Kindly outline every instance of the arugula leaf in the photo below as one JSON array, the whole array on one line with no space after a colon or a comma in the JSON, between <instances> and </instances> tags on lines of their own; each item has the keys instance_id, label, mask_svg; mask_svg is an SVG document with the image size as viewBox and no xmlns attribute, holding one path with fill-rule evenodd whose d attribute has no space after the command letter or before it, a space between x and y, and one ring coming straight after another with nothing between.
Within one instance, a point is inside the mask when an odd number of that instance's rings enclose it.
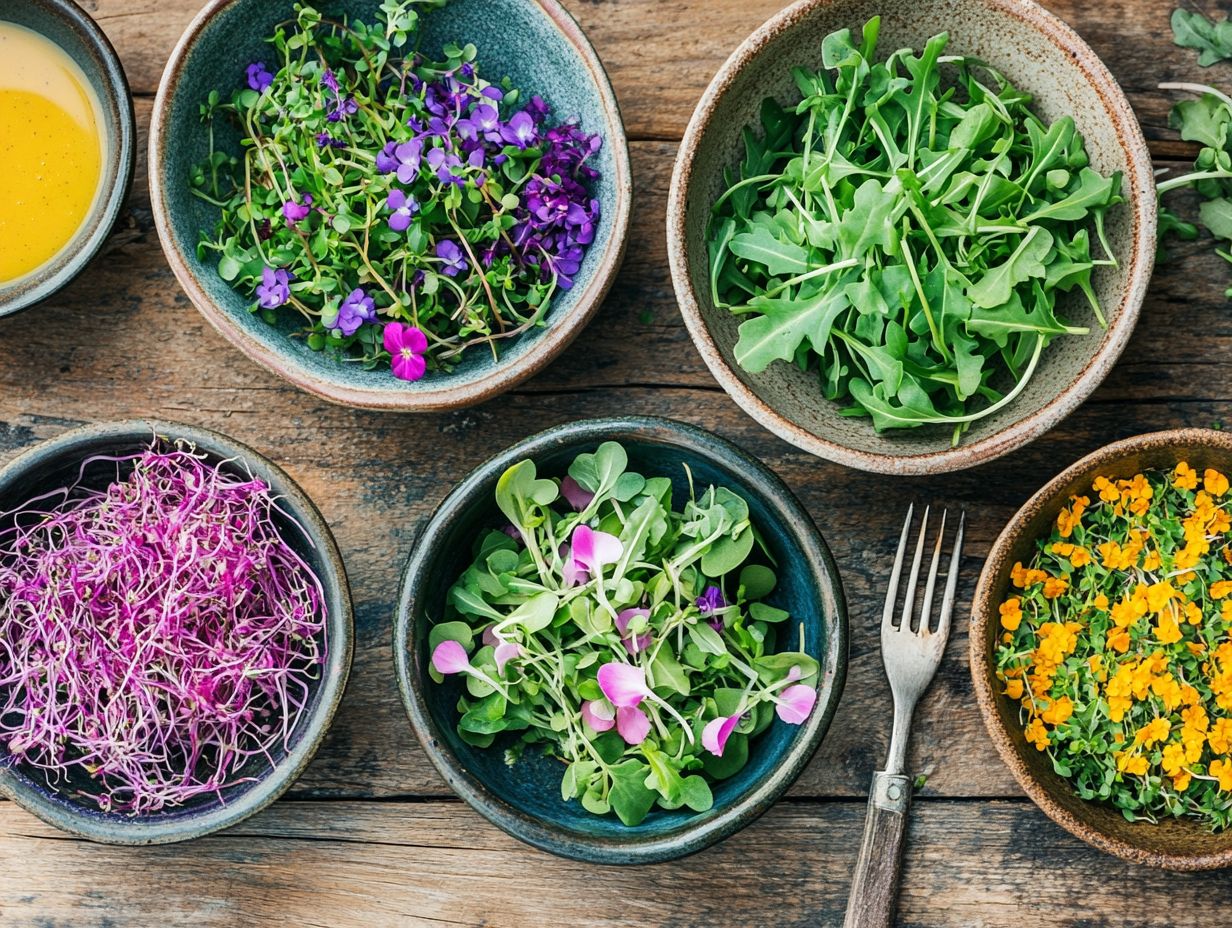
<instances>
[{"instance_id":1,"label":"arugula leaf","mask_svg":"<svg viewBox=\"0 0 1232 928\"><path fill-rule=\"evenodd\" d=\"M1045 260L1052 248L1053 240L1052 235L1042 227L1034 227L1005 262L991 269L976 283L967 290L967 295L975 307L989 309L1004 305L1009 302L1017 285L1035 277L1046 277L1047 269Z\"/></svg>"},{"instance_id":2,"label":"arugula leaf","mask_svg":"<svg viewBox=\"0 0 1232 928\"><path fill-rule=\"evenodd\" d=\"M1198 61L1201 66L1207 67L1225 60L1232 59L1232 25L1226 16L1218 22L1208 19L1200 13L1177 8L1172 14L1171 23L1174 35L1174 42L1177 46L1198 50L1200 54Z\"/></svg>"},{"instance_id":3,"label":"arugula leaf","mask_svg":"<svg viewBox=\"0 0 1232 928\"><path fill-rule=\"evenodd\" d=\"M831 327L840 314L850 306L846 293L834 286L809 282L796 297L780 298L757 297L749 304L762 314L741 324L739 330L740 338L735 348L736 362L752 373L762 373L774 360L791 360L802 342L807 338L815 350L824 350Z\"/></svg>"}]
</instances>

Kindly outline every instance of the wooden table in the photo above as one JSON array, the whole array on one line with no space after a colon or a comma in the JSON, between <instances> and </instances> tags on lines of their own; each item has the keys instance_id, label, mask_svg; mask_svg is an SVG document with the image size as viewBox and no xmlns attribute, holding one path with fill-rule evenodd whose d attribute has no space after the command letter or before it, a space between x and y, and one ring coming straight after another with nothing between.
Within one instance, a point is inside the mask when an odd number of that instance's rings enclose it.
<instances>
[{"instance_id":1,"label":"wooden table","mask_svg":"<svg viewBox=\"0 0 1232 928\"><path fill-rule=\"evenodd\" d=\"M1157 276L1135 338L1107 384L1060 428L1018 454L971 472L938 479L895 481L830 465L787 446L744 415L712 380L690 341L674 303L664 246L664 208L676 145L703 87L736 44L784 4L781 0L564 0L591 36L617 87L631 139L637 200L627 262L610 300L570 354L522 389L470 412L404 417L352 411L318 402L257 367L217 337L184 297L161 256L141 163L132 202L105 255L52 305L0 323L0 460L81 422L154 414L223 430L281 462L317 501L337 533L355 588L358 638L351 685L332 732L310 768L284 801L228 832L186 845L144 850L97 847L66 837L7 802L0 802L0 926L479 925L834 926L840 924L861 832L868 776L886 755L891 708L877 647L875 616L905 499L912 496L969 508L972 529L961 594L968 600L987 545L1017 506L1064 465L1111 440L1154 429L1219 423L1226 415L1232 330L1228 267L1206 247L1185 245ZM673 864L635 869L599 868L563 861L520 845L453 798L414 740L397 694L391 659L391 620L400 569L418 526L463 472L531 432L575 418L630 412L674 416L712 429L758 454L795 488L831 542L853 607L851 665L842 706L825 745L789 796L757 823L715 849ZM1222 923L1232 888L1226 874L1176 875L1134 867L1094 851L1056 827L1024 798L991 747L974 705L967 667L964 607L937 683L917 716L911 765L929 777L913 813L901 901L902 926L1167 926L1177 928ZM1232 86L1232 65L1202 72L1191 53L1171 46L1166 0L1048 0L1105 58L1132 98L1160 164L1179 166L1189 152L1166 129L1170 97L1154 89L1159 81L1212 79ZM164 61L199 0L84 0L123 55L144 130Z\"/></svg>"}]
</instances>

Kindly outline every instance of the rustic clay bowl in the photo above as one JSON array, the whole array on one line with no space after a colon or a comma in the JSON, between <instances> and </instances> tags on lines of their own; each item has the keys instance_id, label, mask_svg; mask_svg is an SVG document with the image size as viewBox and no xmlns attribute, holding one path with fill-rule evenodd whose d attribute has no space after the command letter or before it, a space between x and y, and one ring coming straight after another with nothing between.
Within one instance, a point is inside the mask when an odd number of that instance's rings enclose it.
<instances>
[{"instance_id":1,"label":"rustic clay bowl","mask_svg":"<svg viewBox=\"0 0 1232 928\"><path fill-rule=\"evenodd\" d=\"M455 792L498 827L533 846L569 858L607 864L651 863L676 858L702 849L744 827L769 808L799 775L826 734L841 695L847 666L848 634L846 606L837 568L822 537L791 491L762 463L709 432L665 419L629 417L577 422L528 438L479 467L451 492L421 532L405 570L394 635L394 653L399 685L413 728L429 757ZM507 468L524 459L534 459L542 476L561 476L577 454L593 450L607 440L624 444L634 470L673 478L675 500L687 499L688 487L682 465L688 464L699 488L717 482L744 496L778 566L779 586L770 599L804 626L806 652L818 657L822 671L818 704L805 724L796 728L777 720L750 745L750 761L740 773L714 787L714 807L705 813L654 809L641 825L627 828L613 816L597 817L559 795L563 766L531 749L513 766L506 765L500 741L487 750L470 747L457 736L457 704L461 683L436 684L429 676L428 631L442 613L447 590L469 564L476 534L503 523L492 496L498 479Z\"/></svg>"},{"instance_id":2,"label":"rustic clay bowl","mask_svg":"<svg viewBox=\"0 0 1232 928\"><path fill-rule=\"evenodd\" d=\"M386 370L369 371L313 351L287 334L296 328L288 319L276 328L250 312L251 295L235 292L217 273L216 263L196 256L200 232L215 227L218 210L189 193L190 170L209 149L197 109L213 89L226 94L243 83L246 65L270 54L263 39L293 15L293 0L211 0L187 29L167 64L152 116L149 159L152 209L166 256L185 292L216 329L250 358L311 393L348 406L399 411L443 410L468 406L493 397L539 372L574 340L603 302L622 260L631 212L632 191L627 142L617 102L601 63L581 29L556 0L456 0L423 16L421 49L436 56L444 45L455 41L475 43L481 69L492 80L508 74L516 86L541 95L552 105L556 119L580 118L582 129L603 135L603 147L592 163L603 174L593 193L601 203L601 220L572 290L557 295L545 325L502 347L499 361L484 350L474 350L452 374L430 376L413 384L397 380ZM381 0L326 0L315 5L326 15L357 17L372 23ZM219 133L219 150L238 151L238 132Z\"/></svg>"},{"instance_id":3,"label":"rustic clay bowl","mask_svg":"<svg viewBox=\"0 0 1232 928\"><path fill-rule=\"evenodd\" d=\"M0 285L0 318L44 301L70 283L98 253L117 222L131 186L135 166L136 134L134 111L127 80L118 55L94 20L71 0L0 0L0 20L15 23L40 34L61 47L80 67L99 106L98 116L103 133L102 164L99 188L90 211L74 237L51 261L25 276Z\"/></svg>"},{"instance_id":4,"label":"rustic clay bowl","mask_svg":"<svg viewBox=\"0 0 1232 928\"><path fill-rule=\"evenodd\" d=\"M286 539L314 569L323 586L327 611L327 659L311 689L307 708L291 738L290 751L275 753L273 767L261 762L248 772L255 780L225 789L222 797L200 797L176 809L142 816L101 812L93 802L79 798L77 791L88 783L74 780L50 786L41 772L12 761L0 744L0 792L44 821L74 835L107 844L152 845L188 840L227 828L265 808L287 790L309 763L329 728L347 682L353 651L353 611L347 576L332 533L314 504L284 471L252 449L212 431L149 419L81 427L30 448L0 469L0 513L7 512L41 494L77 479L84 461L98 455L123 455L139 452L156 438L161 442L185 440L217 462L227 461L234 470L266 480L289 517L280 527ZM115 478L115 467L100 463L87 469L83 479L103 485Z\"/></svg>"},{"instance_id":5,"label":"rustic clay bowl","mask_svg":"<svg viewBox=\"0 0 1232 928\"><path fill-rule=\"evenodd\" d=\"M1150 155L1136 118L1115 80L1089 47L1063 22L1029 0L800 0L773 18L740 46L707 89L686 132L674 174L668 209L668 246L675 288L689 331L714 376L748 413L784 439L821 457L869 471L902 475L950 472L988 461L1036 439L1080 405L1108 373L1130 338L1149 281L1155 254L1156 200ZM814 375L782 362L755 376L742 370L733 358L739 318L713 307L708 279L707 228L713 204L725 188L723 174L743 157L742 131L756 124L760 103L769 96L793 105L801 98L790 73L793 66L821 69L822 39L832 31L849 26L855 35L874 14L882 16L880 50L922 46L929 37L947 30L951 37L947 53L974 55L988 62L1037 99L1036 110L1047 121L1071 114L1085 139L1094 167L1103 173L1124 171L1126 203L1108 214L1109 240L1122 265L1117 270L1103 269L1093 281L1111 325L1105 333L1099 329L1088 306L1062 303L1063 316L1095 327L1090 337L1060 339L1050 347L1026 392L1002 412L976 423L955 449L946 427L876 434L869 420L841 417L839 405L823 398Z\"/></svg>"},{"instance_id":6,"label":"rustic clay bowl","mask_svg":"<svg viewBox=\"0 0 1232 928\"><path fill-rule=\"evenodd\" d=\"M1220 431L1193 429L1147 434L1113 444L1077 462L1044 487L1016 514L993 545L977 588L970 626L970 665L979 707L996 748L1025 792L1059 825L1099 849L1137 863L1186 872L1232 866L1232 830L1215 835L1197 821L1171 820L1157 824L1128 822L1115 807L1082 800L1067 781L1054 772L1048 756L1027 743L1023 733L1017 704L1002 694L993 657L1000 632L998 605L1009 595L1011 569L1016 561L1027 562L1035 553L1035 541L1050 534L1057 515L1075 493L1089 493L1093 479L1101 474L1113 479L1128 478L1146 469L1169 469L1185 459L1200 472L1207 466L1232 473L1232 435Z\"/></svg>"}]
</instances>

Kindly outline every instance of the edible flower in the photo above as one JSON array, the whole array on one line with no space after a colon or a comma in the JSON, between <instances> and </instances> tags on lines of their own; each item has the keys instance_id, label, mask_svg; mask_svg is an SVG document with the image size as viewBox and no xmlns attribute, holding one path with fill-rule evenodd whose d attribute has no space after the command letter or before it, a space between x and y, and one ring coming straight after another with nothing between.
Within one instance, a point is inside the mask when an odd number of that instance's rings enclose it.
<instances>
[{"instance_id":1,"label":"edible flower","mask_svg":"<svg viewBox=\"0 0 1232 928\"><path fill-rule=\"evenodd\" d=\"M405 232L409 227L413 217L419 210L419 205L415 199L400 189L394 188L389 194L386 205L391 214L388 222L391 229L396 232Z\"/></svg>"},{"instance_id":2,"label":"edible flower","mask_svg":"<svg viewBox=\"0 0 1232 928\"><path fill-rule=\"evenodd\" d=\"M264 92L273 82L274 76L266 67L264 62L259 61L248 65L246 72L248 87L257 92Z\"/></svg>"},{"instance_id":3,"label":"edible flower","mask_svg":"<svg viewBox=\"0 0 1232 928\"><path fill-rule=\"evenodd\" d=\"M373 323L377 321L375 302L362 288L356 288L342 302L331 328L334 335L338 337L352 337L364 323Z\"/></svg>"},{"instance_id":4,"label":"edible flower","mask_svg":"<svg viewBox=\"0 0 1232 928\"><path fill-rule=\"evenodd\" d=\"M817 692L815 688L802 684L797 684L786 688L775 700L775 711L779 718L788 724L799 725L806 721L814 708L817 698Z\"/></svg>"},{"instance_id":5,"label":"edible flower","mask_svg":"<svg viewBox=\"0 0 1232 928\"><path fill-rule=\"evenodd\" d=\"M275 309L287 303L290 299L290 276L288 270L265 267L262 273L262 282L257 288L256 293L260 306L265 309Z\"/></svg>"},{"instance_id":6,"label":"edible flower","mask_svg":"<svg viewBox=\"0 0 1232 928\"><path fill-rule=\"evenodd\" d=\"M740 722L742 716L738 713L728 717L719 717L707 723L702 734L702 744L705 749L716 756L722 757L726 744Z\"/></svg>"},{"instance_id":7,"label":"edible flower","mask_svg":"<svg viewBox=\"0 0 1232 928\"><path fill-rule=\"evenodd\" d=\"M406 381L417 381L425 375L427 367L425 356L428 346L426 335L420 329L406 324L391 322L385 326L383 333L383 344L386 351L390 354L393 373L399 379Z\"/></svg>"}]
</instances>

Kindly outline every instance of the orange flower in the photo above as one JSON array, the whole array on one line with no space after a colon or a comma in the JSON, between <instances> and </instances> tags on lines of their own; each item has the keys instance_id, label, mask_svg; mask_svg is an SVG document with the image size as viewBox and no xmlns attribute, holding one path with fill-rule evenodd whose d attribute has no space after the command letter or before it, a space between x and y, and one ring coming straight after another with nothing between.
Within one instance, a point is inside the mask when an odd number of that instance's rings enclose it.
<instances>
[{"instance_id":1,"label":"orange flower","mask_svg":"<svg viewBox=\"0 0 1232 928\"><path fill-rule=\"evenodd\" d=\"M1043 722L1038 718L1032 720L1025 729L1025 734L1028 742L1034 744L1037 749L1042 752L1048 749L1050 743L1047 730Z\"/></svg>"},{"instance_id":2,"label":"orange flower","mask_svg":"<svg viewBox=\"0 0 1232 928\"><path fill-rule=\"evenodd\" d=\"M1155 718L1137 731L1135 735L1135 741L1148 748L1165 740L1171 729L1170 723L1165 718Z\"/></svg>"},{"instance_id":3,"label":"orange flower","mask_svg":"<svg viewBox=\"0 0 1232 928\"><path fill-rule=\"evenodd\" d=\"M1210 596L1214 599L1223 599L1232 594L1232 581L1222 580L1211 584L1208 591Z\"/></svg>"},{"instance_id":4,"label":"orange flower","mask_svg":"<svg viewBox=\"0 0 1232 928\"><path fill-rule=\"evenodd\" d=\"M1182 461L1177 466L1174 472L1173 486L1178 489L1185 490L1192 490L1196 489L1198 480L1197 473L1187 462Z\"/></svg>"},{"instance_id":5,"label":"orange flower","mask_svg":"<svg viewBox=\"0 0 1232 928\"><path fill-rule=\"evenodd\" d=\"M1055 727L1067 721L1073 715L1073 701L1068 697L1061 697L1050 704L1041 714L1043 721Z\"/></svg>"},{"instance_id":6,"label":"orange flower","mask_svg":"<svg viewBox=\"0 0 1232 928\"><path fill-rule=\"evenodd\" d=\"M1211 727L1207 739L1214 753L1225 754L1232 750L1232 719L1224 718L1218 718Z\"/></svg>"},{"instance_id":7,"label":"orange flower","mask_svg":"<svg viewBox=\"0 0 1232 928\"><path fill-rule=\"evenodd\" d=\"M1141 776L1145 776L1149 769L1149 763L1146 757L1138 755L1133 755L1128 752L1123 751L1116 754L1118 772Z\"/></svg>"},{"instance_id":8,"label":"orange flower","mask_svg":"<svg viewBox=\"0 0 1232 928\"><path fill-rule=\"evenodd\" d=\"M1209 774L1217 779L1220 791L1232 791L1232 764L1223 758L1212 761L1208 768Z\"/></svg>"},{"instance_id":9,"label":"orange flower","mask_svg":"<svg viewBox=\"0 0 1232 928\"><path fill-rule=\"evenodd\" d=\"M1017 630L1022 620L1021 601L1019 598L1011 598L1002 603L999 608L1001 625L1008 631L1012 632Z\"/></svg>"},{"instance_id":10,"label":"orange flower","mask_svg":"<svg viewBox=\"0 0 1232 928\"><path fill-rule=\"evenodd\" d=\"M1114 628L1108 631L1106 639L1107 646L1118 653L1123 654L1127 652L1130 644L1130 634L1126 629L1120 628Z\"/></svg>"},{"instance_id":11,"label":"orange flower","mask_svg":"<svg viewBox=\"0 0 1232 928\"><path fill-rule=\"evenodd\" d=\"M1228 492L1229 486L1229 481L1227 477L1213 469L1209 468L1204 472L1203 481L1203 485L1206 492L1213 496L1221 496Z\"/></svg>"},{"instance_id":12,"label":"orange flower","mask_svg":"<svg viewBox=\"0 0 1232 928\"><path fill-rule=\"evenodd\" d=\"M1063 595L1069 587L1069 582L1067 578L1061 577L1050 577L1044 582L1043 595L1048 599L1056 599Z\"/></svg>"},{"instance_id":13,"label":"orange flower","mask_svg":"<svg viewBox=\"0 0 1232 928\"><path fill-rule=\"evenodd\" d=\"M1021 700L1024 693L1024 685L1022 679L1013 679L1006 681L1005 694L1010 698L1016 700Z\"/></svg>"}]
</instances>

